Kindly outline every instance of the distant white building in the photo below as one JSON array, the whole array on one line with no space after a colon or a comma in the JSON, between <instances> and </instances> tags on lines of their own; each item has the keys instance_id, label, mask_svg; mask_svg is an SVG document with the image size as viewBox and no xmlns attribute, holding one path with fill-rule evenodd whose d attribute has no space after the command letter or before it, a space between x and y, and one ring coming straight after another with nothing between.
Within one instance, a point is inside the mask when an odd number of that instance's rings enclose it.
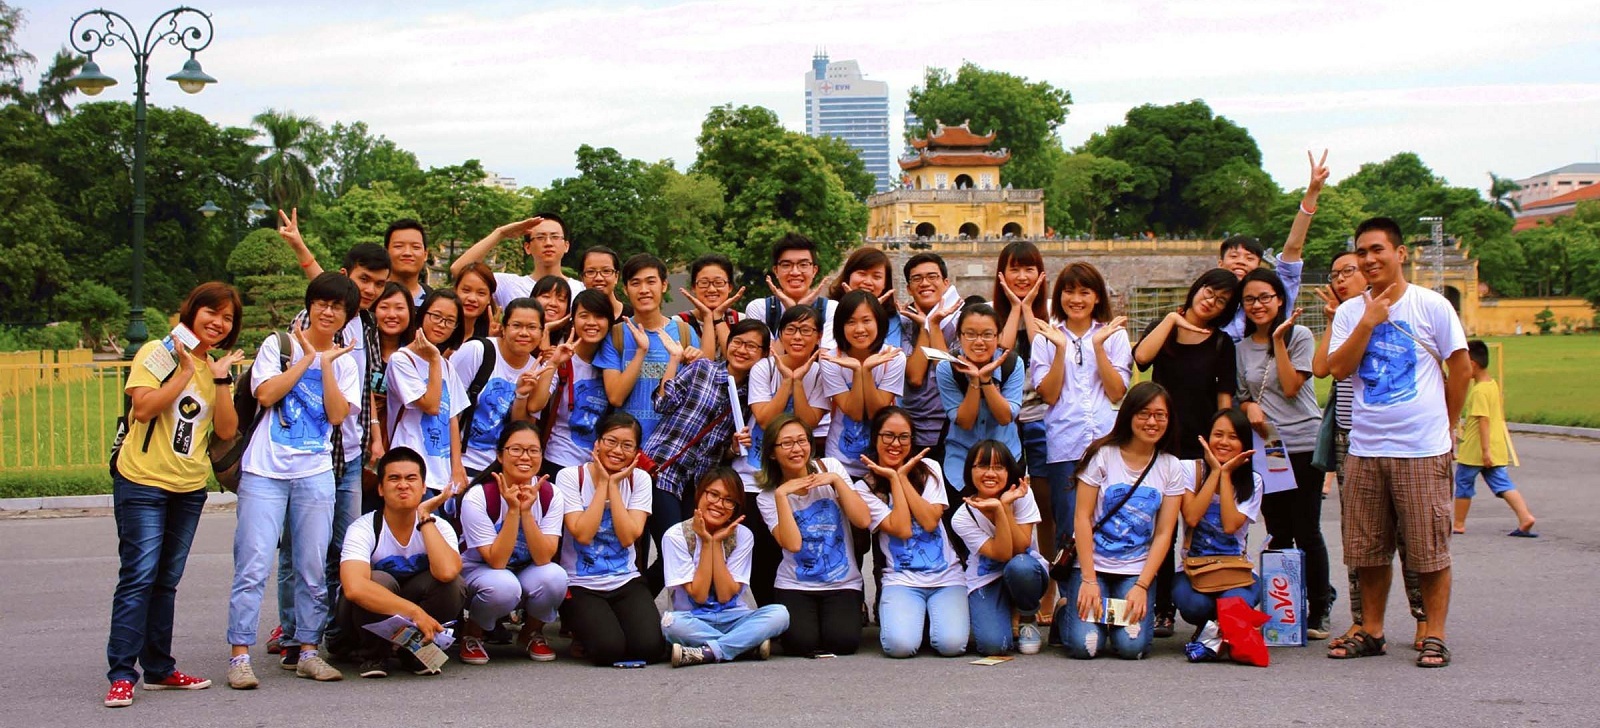
<instances>
[{"instance_id":1,"label":"distant white building","mask_svg":"<svg viewBox=\"0 0 1600 728\"><path fill-rule=\"evenodd\" d=\"M813 56L812 69L805 74L806 120L806 133L811 136L829 135L843 139L860 153L867 171L875 177L875 192L885 192L891 185L890 160L888 89L886 82L865 80L855 60L832 62L824 51Z\"/></svg>"},{"instance_id":2,"label":"distant white building","mask_svg":"<svg viewBox=\"0 0 1600 728\"><path fill-rule=\"evenodd\" d=\"M1534 203L1571 193L1600 182L1600 163L1574 163L1517 181L1521 189L1510 194L1510 198L1515 201L1522 207L1527 207Z\"/></svg>"},{"instance_id":3,"label":"distant white building","mask_svg":"<svg viewBox=\"0 0 1600 728\"><path fill-rule=\"evenodd\" d=\"M519 187L515 178L498 174L491 171L486 173L485 177L481 183L486 186L497 187L505 190L515 192Z\"/></svg>"}]
</instances>

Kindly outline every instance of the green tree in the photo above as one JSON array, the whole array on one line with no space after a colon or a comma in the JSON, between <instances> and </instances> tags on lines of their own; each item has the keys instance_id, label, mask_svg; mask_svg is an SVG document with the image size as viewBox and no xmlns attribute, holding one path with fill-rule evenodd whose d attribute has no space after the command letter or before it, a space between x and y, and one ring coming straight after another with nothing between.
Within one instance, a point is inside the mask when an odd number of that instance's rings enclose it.
<instances>
[{"instance_id":1,"label":"green tree","mask_svg":"<svg viewBox=\"0 0 1600 728\"><path fill-rule=\"evenodd\" d=\"M309 132L308 146L316 151L315 156L324 162L315 171L318 191L327 198L339 198L354 188L364 188L381 181L393 183L400 189L406 189L420 182L422 172L414 154L401 148L383 135L373 136L365 122L358 121L347 125L338 121L328 128L314 127Z\"/></svg>"},{"instance_id":2,"label":"green tree","mask_svg":"<svg viewBox=\"0 0 1600 728\"><path fill-rule=\"evenodd\" d=\"M540 209L560 214L567 227L569 240L577 253L588 246L603 245L613 248L624 258L639 252L653 252L651 236L643 222L653 191L647 179L647 164L639 159L626 158L613 147L596 148L584 143L576 151L576 177L556 179L540 197Z\"/></svg>"},{"instance_id":3,"label":"green tree","mask_svg":"<svg viewBox=\"0 0 1600 728\"><path fill-rule=\"evenodd\" d=\"M1492 172L1488 172L1491 182L1489 193L1489 197L1495 207L1500 209L1510 216L1521 212L1521 206L1518 201L1510 197L1511 193L1521 190L1521 186L1513 179L1499 176Z\"/></svg>"},{"instance_id":4,"label":"green tree","mask_svg":"<svg viewBox=\"0 0 1600 728\"><path fill-rule=\"evenodd\" d=\"M769 268L771 247L787 233L802 233L816 242L824 270L838 264L843 251L858 245L867 223L867 208L846 188L845 183L812 138L784 128L773 111L760 107L724 105L710 110L698 139L699 152L690 173L703 175L722 187L724 206L716 224L717 248L745 269L757 291L766 289L757 272Z\"/></svg>"},{"instance_id":5,"label":"green tree","mask_svg":"<svg viewBox=\"0 0 1600 728\"><path fill-rule=\"evenodd\" d=\"M101 344L109 344L112 349L117 349L111 330L128 319L129 305L126 299L110 287L97 282L79 279L72 281L55 297L54 304L60 318L78 324L81 328L83 341L88 342L95 348L101 348ZM161 328L164 321L153 318L153 335L162 335Z\"/></svg>"},{"instance_id":6,"label":"green tree","mask_svg":"<svg viewBox=\"0 0 1600 728\"><path fill-rule=\"evenodd\" d=\"M16 36L24 24L24 14L21 8L15 7L0 1L0 101L21 101L23 96L21 75L23 68L32 66L36 59L33 55L22 49L16 42Z\"/></svg>"},{"instance_id":7,"label":"green tree","mask_svg":"<svg viewBox=\"0 0 1600 728\"><path fill-rule=\"evenodd\" d=\"M364 242L382 243L385 231L393 221L404 218L417 218L418 214L411 206L411 202L392 181L374 181L367 187L351 187L341 195L326 204L318 211L315 227L327 243L328 250L341 254L356 244Z\"/></svg>"},{"instance_id":8,"label":"green tree","mask_svg":"<svg viewBox=\"0 0 1600 728\"><path fill-rule=\"evenodd\" d=\"M828 164L839 177L848 191L859 200L864 201L876 191L876 178L867 170L859 152L842 139L829 136L813 137L814 142Z\"/></svg>"},{"instance_id":9,"label":"green tree","mask_svg":"<svg viewBox=\"0 0 1600 728\"><path fill-rule=\"evenodd\" d=\"M1133 191L1133 168L1125 162L1084 152L1063 156L1058 165L1055 184L1048 190L1046 212L1049 226L1060 231L1074 230L1086 233L1092 238L1099 235L1100 227L1113 212L1124 196Z\"/></svg>"},{"instance_id":10,"label":"green tree","mask_svg":"<svg viewBox=\"0 0 1600 728\"><path fill-rule=\"evenodd\" d=\"M430 243L436 253L442 252L446 263L454 260L459 251L500 225L532 216L534 200L524 192L513 192L485 184L487 174L478 160L468 160L462 164L432 168L423 175L421 184L410 194L412 205L429 234Z\"/></svg>"},{"instance_id":11,"label":"green tree","mask_svg":"<svg viewBox=\"0 0 1600 728\"><path fill-rule=\"evenodd\" d=\"M79 232L63 215L61 209L52 197L58 183L37 165L0 162L0 320L15 322L41 322L43 312L39 303L47 300L68 281L69 267L61 249L61 245L71 245Z\"/></svg>"},{"instance_id":12,"label":"green tree","mask_svg":"<svg viewBox=\"0 0 1600 728\"><path fill-rule=\"evenodd\" d=\"M922 137L937 120L951 126L970 121L970 128L979 134L996 133L996 146L1009 149L1013 156L1005 171L1005 179L1016 188L1047 188L1053 178L1058 157L1048 150L1061 147L1055 131L1065 121L1072 99L1069 91L1057 88L1045 81L1034 81L1004 72L987 70L969 62L962 65L953 78L946 69L928 68L923 84L910 90L907 109L922 122L923 128L906 129L908 138Z\"/></svg>"},{"instance_id":13,"label":"green tree","mask_svg":"<svg viewBox=\"0 0 1600 728\"><path fill-rule=\"evenodd\" d=\"M240 289L245 301L243 328L247 335L241 337L241 347L251 350L271 331L284 329L303 306L307 280L299 268L295 255L274 230L258 229L247 234L232 251L227 262L227 269ZM307 235L306 244L319 259L326 259L327 252L318 236Z\"/></svg>"},{"instance_id":14,"label":"green tree","mask_svg":"<svg viewBox=\"0 0 1600 728\"><path fill-rule=\"evenodd\" d=\"M1238 231L1257 224L1264 219L1270 207L1282 195L1276 184L1259 166L1240 159L1233 159L1195 179L1183 193L1184 201L1196 211L1205 222L1202 232L1205 237L1212 238L1220 231Z\"/></svg>"},{"instance_id":15,"label":"green tree","mask_svg":"<svg viewBox=\"0 0 1600 728\"><path fill-rule=\"evenodd\" d=\"M685 262L717 248L716 222L725 210L724 191L717 181L705 175L680 173L671 165L664 161L651 166L647 171L653 191L652 203L645 209L644 224L653 242L653 249L667 261Z\"/></svg>"},{"instance_id":16,"label":"green tree","mask_svg":"<svg viewBox=\"0 0 1600 728\"><path fill-rule=\"evenodd\" d=\"M270 109L254 116L251 123L267 138L260 148L259 167L266 179L267 188L261 192L267 202L277 208L285 210L304 206L316 189L316 168L321 162L315 140L320 126L314 118L296 115L292 112Z\"/></svg>"},{"instance_id":17,"label":"green tree","mask_svg":"<svg viewBox=\"0 0 1600 728\"><path fill-rule=\"evenodd\" d=\"M1190 190L1195 183L1234 162L1260 170L1262 157L1259 148L1247 130L1224 117L1216 116L1204 101L1196 100L1163 106L1146 104L1128 111L1124 123L1091 136L1080 150L1099 156L1122 160L1133 168L1133 190L1126 196L1115 221L1122 230L1152 228L1158 232L1189 233L1213 229L1230 221L1213 217L1235 213L1218 206L1215 198L1211 209L1204 208L1195 201L1200 192ZM1210 188L1220 187L1217 177L1211 177Z\"/></svg>"}]
</instances>

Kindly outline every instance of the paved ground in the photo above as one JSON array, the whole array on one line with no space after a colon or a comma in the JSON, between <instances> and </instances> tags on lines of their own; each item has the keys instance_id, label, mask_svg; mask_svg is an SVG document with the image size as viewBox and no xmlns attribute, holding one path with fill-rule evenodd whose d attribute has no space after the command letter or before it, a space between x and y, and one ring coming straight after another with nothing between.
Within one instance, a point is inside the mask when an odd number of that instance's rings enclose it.
<instances>
[{"instance_id":1,"label":"paved ground","mask_svg":"<svg viewBox=\"0 0 1600 728\"><path fill-rule=\"evenodd\" d=\"M1075 662L1050 651L991 668L930 656L894 662L874 652L824 662L790 658L676 670L660 665L636 671L591 668L566 659L540 666L506 654L483 668L452 663L442 676L321 684L296 679L257 654L263 686L255 692L234 692L221 685L227 650L222 638L230 573L231 512L205 515L180 596L176 649L182 668L218 680L218 686L199 693L138 693L134 707L113 711L101 707L108 605L117 567L113 524L107 516L0 520L0 627L9 642L12 667L0 672L0 726L429 725L743 725L1040 725L1195 726L1316 725L1595 726L1600 702L1593 615L1581 608L1594 602L1600 539L1600 443L1523 437L1517 441L1526 466L1514 472L1539 517L1540 540L1505 538L1514 524L1508 510L1482 492L1465 536L1456 538L1456 596L1449 633L1457 664L1445 670L1418 670L1403 642L1387 657L1335 663L1319 647L1274 650L1270 669L1184 663L1179 639L1161 641L1146 662ZM1337 551L1336 500L1328 500L1325 530ZM1343 600L1335 610L1337 629L1349 624ZM1405 614L1396 589L1390 614ZM1402 620L1394 633L1408 635L1410 625Z\"/></svg>"}]
</instances>

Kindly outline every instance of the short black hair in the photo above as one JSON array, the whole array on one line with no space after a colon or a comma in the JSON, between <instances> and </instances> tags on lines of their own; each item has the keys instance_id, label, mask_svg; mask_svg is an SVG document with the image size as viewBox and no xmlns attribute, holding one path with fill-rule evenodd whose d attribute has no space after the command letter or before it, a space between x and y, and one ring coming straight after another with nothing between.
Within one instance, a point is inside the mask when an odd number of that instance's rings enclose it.
<instances>
[{"instance_id":1,"label":"short black hair","mask_svg":"<svg viewBox=\"0 0 1600 728\"><path fill-rule=\"evenodd\" d=\"M346 253L342 262L342 268L348 273L353 272L357 266L374 272L390 270L391 265L390 256L385 248L374 243L360 243L351 247Z\"/></svg>"},{"instance_id":2,"label":"short black hair","mask_svg":"<svg viewBox=\"0 0 1600 728\"><path fill-rule=\"evenodd\" d=\"M940 255L928 252L923 252L914 255L909 258L903 267L904 277L909 280L912 269L927 263L933 263L937 265L942 277L948 278L948 271L946 263Z\"/></svg>"},{"instance_id":3,"label":"short black hair","mask_svg":"<svg viewBox=\"0 0 1600 728\"><path fill-rule=\"evenodd\" d=\"M610 258L613 268L616 269L621 269L621 260L619 255L616 251L609 247L600 245L587 248L579 258L580 268L590 255L604 255Z\"/></svg>"},{"instance_id":4,"label":"short black hair","mask_svg":"<svg viewBox=\"0 0 1600 728\"><path fill-rule=\"evenodd\" d=\"M1184 311L1194 305L1194 301L1202 289L1227 290L1231 295L1224 309L1209 321L1202 322L1202 326L1210 326L1232 320L1241 305L1239 298L1240 281L1231 271L1220 268L1213 268L1200 275L1192 284L1184 300ZM1169 337L1169 344L1177 338Z\"/></svg>"},{"instance_id":5,"label":"short black hair","mask_svg":"<svg viewBox=\"0 0 1600 728\"><path fill-rule=\"evenodd\" d=\"M446 300L452 304L455 312L456 322L449 337L437 347L441 352L449 352L459 348L466 337L466 323L463 308L459 298L453 289L437 288L429 292L417 308L413 320L415 335L422 335L420 329L425 316L434 303L440 300Z\"/></svg>"},{"instance_id":6,"label":"short black hair","mask_svg":"<svg viewBox=\"0 0 1600 728\"><path fill-rule=\"evenodd\" d=\"M761 342L761 357L767 356L770 350L772 332L766 326L764 322L746 317L735 323L730 327L728 335L729 340L747 333L754 331L759 333Z\"/></svg>"},{"instance_id":7,"label":"short black hair","mask_svg":"<svg viewBox=\"0 0 1600 728\"><path fill-rule=\"evenodd\" d=\"M1379 216L1367 219L1358 224L1353 237L1358 240L1365 233L1376 230L1384 232L1393 246L1400 249L1404 244L1404 239L1401 227L1393 218Z\"/></svg>"},{"instance_id":8,"label":"short black hair","mask_svg":"<svg viewBox=\"0 0 1600 728\"><path fill-rule=\"evenodd\" d=\"M386 248L391 241L393 233L402 230L414 230L420 233L422 237L425 248L427 244L427 234L425 229L419 221L411 218L402 218L391 223L387 228L384 235L384 247Z\"/></svg>"},{"instance_id":9,"label":"short black hair","mask_svg":"<svg viewBox=\"0 0 1600 728\"><path fill-rule=\"evenodd\" d=\"M412 448L405 446L398 446L387 450L384 455L380 458L376 468L380 481L386 475L388 467L397 463L415 463L422 478L426 482L426 464L424 458Z\"/></svg>"},{"instance_id":10,"label":"short black hair","mask_svg":"<svg viewBox=\"0 0 1600 728\"><path fill-rule=\"evenodd\" d=\"M561 228L562 237L570 242L568 235L568 229L563 218L559 215L553 212L541 212L534 215L543 220L556 222Z\"/></svg>"},{"instance_id":11,"label":"short black hair","mask_svg":"<svg viewBox=\"0 0 1600 728\"><path fill-rule=\"evenodd\" d=\"M510 301L502 311L501 326L509 325L509 320L516 311L523 310L531 310L539 317L541 328L544 323L544 311L543 306L537 299L525 296L516 298Z\"/></svg>"},{"instance_id":12,"label":"short black hair","mask_svg":"<svg viewBox=\"0 0 1600 728\"><path fill-rule=\"evenodd\" d=\"M728 274L730 285L736 275L734 264L727 256L715 253L708 253L695 258L689 266L689 281L691 288L697 279L700 272L707 267L714 266L722 268Z\"/></svg>"},{"instance_id":13,"label":"short black hair","mask_svg":"<svg viewBox=\"0 0 1600 728\"><path fill-rule=\"evenodd\" d=\"M840 354L848 354L849 346L846 342L846 326L861 307L867 307L876 321L877 335L866 350L875 353L882 349L888 334L888 314L875 296L865 291L856 290L846 293L836 306L832 324L833 333Z\"/></svg>"},{"instance_id":14,"label":"short black hair","mask_svg":"<svg viewBox=\"0 0 1600 728\"><path fill-rule=\"evenodd\" d=\"M1330 260L1330 266L1336 265L1341 258L1348 256L1354 256L1357 254L1352 250L1340 250L1334 254Z\"/></svg>"},{"instance_id":15,"label":"short black hair","mask_svg":"<svg viewBox=\"0 0 1600 728\"><path fill-rule=\"evenodd\" d=\"M324 272L308 283L304 299L304 305L307 311L311 309L313 302L322 301L329 301L343 305L347 322L356 316L360 306L360 292L354 282L346 276L335 272Z\"/></svg>"},{"instance_id":16,"label":"short black hair","mask_svg":"<svg viewBox=\"0 0 1600 728\"><path fill-rule=\"evenodd\" d=\"M1221 243L1218 256L1220 261L1230 250L1242 248L1259 259L1265 258L1265 249L1256 238L1243 235L1234 235L1226 239Z\"/></svg>"},{"instance_id":17,"label":"short black hair","mask_svg":"<svg viewBox=\"0 0 1600 728\"><path fill-rule=\"evenodd\" d=\"M783 253L793 250L803 250L809 254L814 265L817 261L816 246L811 239L804 235L797 233L789 233L779 240L772 250L771 257L772 266L776 266Z\"/></svg>"},{"instance_id":18,"label":"short black hair","mask_svg":"<svg viewBox=\"0 0 1600 728\"><path fill-rule=\"evenodd\" d=\"M1470 360L1475 364L1481 368L1487 369L1489 365L1489 350L1487 344L1483 341L1478 339L1468 340L1467 346L1467 350Z\"/></svg>"},{"instance_id":19,"label":"short black hair","mask_svg":"<svg viewBox=\"0 0 1600 728\"><path fill-rule=\"evenodd\" d=\"M664 261L657 256L647 253L640 253L632 256L623 264L620 280L625 284L640 272L646 269L653 268L657 270L664 282L669 273L668 269Z\"/></svg>"},{"instance_id":20,"label":"short black hair","mask_svg":"<svg viewBox=\"0 0 1600 728\"><path fill-rule=\"evenodd\" d=\"M564 276L548 275L538 279L529 293L529 297L537 299L538 297L554 291L562 300L570 301L573 296L571 292L571 284Z\"/></svg>"},{"instance_id":21,"label":"short black hair","mask_svg":"<svg viewBox=\"0 0 1600 728\"><path fill-rule=\"evenodd\" d=\"M606 319L608 328L617 324L614 308L605 293L592 288L587 288L573 297L569 309L569 315L575 315L578 310L584 310Z\"/></svg>"}]
</instances>

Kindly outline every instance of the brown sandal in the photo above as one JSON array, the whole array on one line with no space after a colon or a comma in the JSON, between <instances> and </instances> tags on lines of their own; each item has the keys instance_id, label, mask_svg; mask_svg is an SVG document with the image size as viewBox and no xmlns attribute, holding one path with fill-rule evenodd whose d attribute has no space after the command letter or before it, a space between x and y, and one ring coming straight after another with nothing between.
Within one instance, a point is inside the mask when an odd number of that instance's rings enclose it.
<instances>
[{"instance_id":1,"label":"brown sandal","mask_svg":"<svg viewBox=\"0 0 1600 728\"><path fill-rule=\"evenodd\" d=\"M1346 637L1341 638L1337 644L1330 642L1328 650L1328 657L1332 659L1351 659L1365 657L1386 655L1386 639L1382 637L1375 637L1362 630ZM1335 655L1335 649L1343 651Z\"/></svg>"}]
</instances>

